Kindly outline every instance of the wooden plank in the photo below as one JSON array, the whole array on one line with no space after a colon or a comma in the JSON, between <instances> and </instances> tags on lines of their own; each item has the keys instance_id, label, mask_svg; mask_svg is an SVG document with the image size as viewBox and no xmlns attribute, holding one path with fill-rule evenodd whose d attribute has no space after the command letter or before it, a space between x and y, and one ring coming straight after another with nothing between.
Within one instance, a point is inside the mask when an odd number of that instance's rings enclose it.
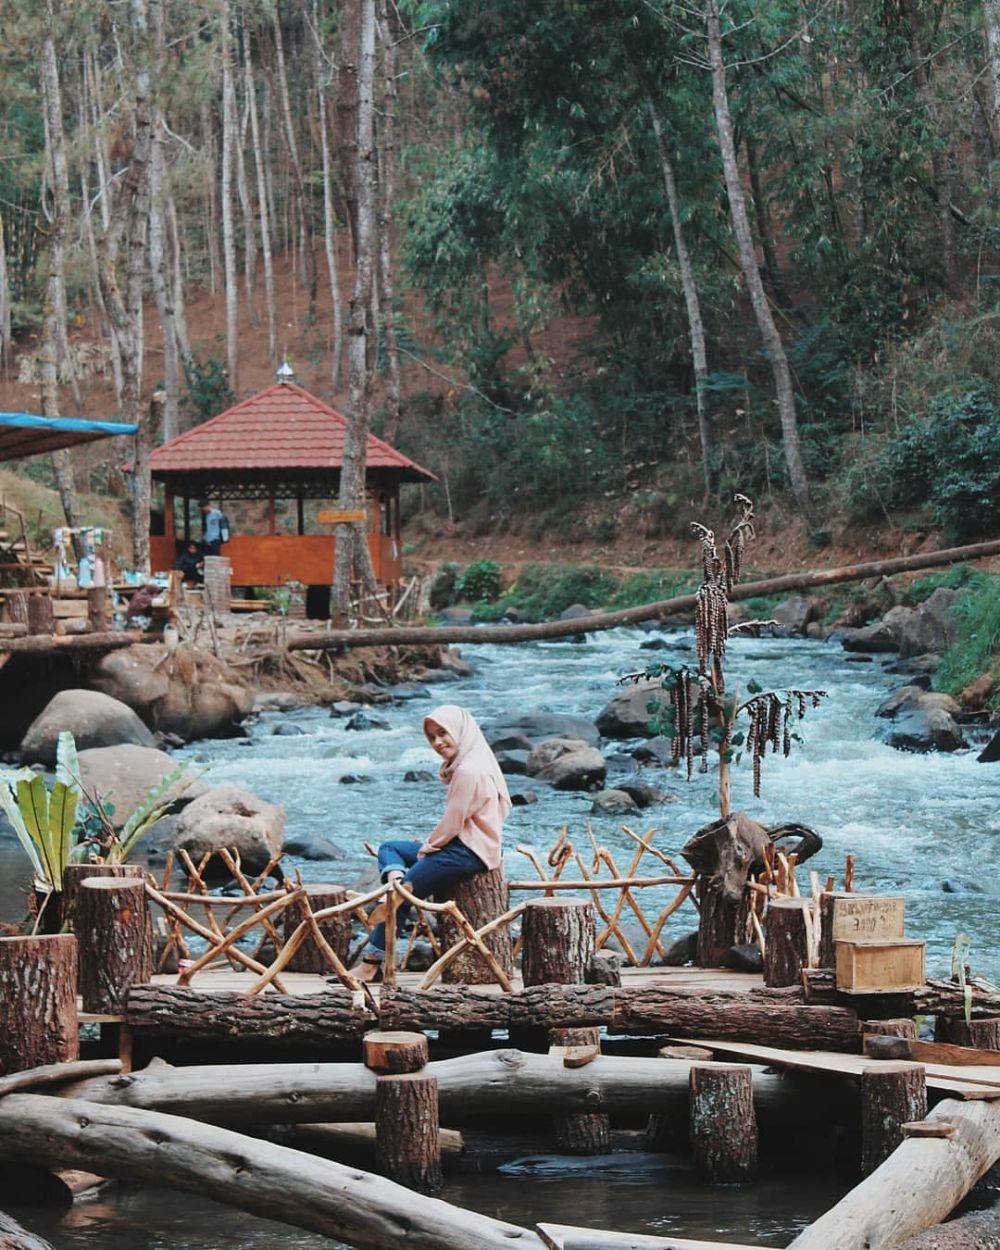
<instances>
[{"instance_id":1,"label":"wooden plank","mask_svg":"<svg viewBox=\"0 0 1000 1250\"><path fill-rule=\"evenodd\" d=\"M317 512L317 522L324 524L340 524L365 522L369 517L366 509L323 509Z\"/></svg>"},{"instance_id":2,"label":"wooden plank","mask_svg":"<svg viewBox=\"0 0 1000 1250\"><path fill-rule=\"evenodd\" d=\"M912 1057L918 1061L946 1066L979 1066L992 1067L1000 1070L1000 1051L979 1049L946 1043L914 1041L910 1043Z\"/></svg>"},{"instance_id":3,"label":"wooden plank","mask_svg":"<svg viewBox=\"0 0 1000 1250\"><path fill-rule=\"evenodd\" d=\"M957 1131L955 1124L942 1121L923 1120L903 1123L901 1127L904 1138L953 1138Z\"/></svg>"},{"instance_id":4,"label":"wooden plank","mask_svg":"<svg viewBox=\"0 0 1000 1250\"><path fill-rule=\"evenodd\" d=\"M571 1069L577 1069L588 1065L600 1056L600 1044L595 1045L588 1045L568 1046L564 1048L563 1061L564 1068Z\"/></svg>"},{"instance_id":5,"label":"wooden plank","mask_svg":"<svg viewBox=\"0 0 1000 1250\"><path fill-rule=\"evenodd\" d=\"M742 1243L696 1240L671 1236L658 1236L639 1233L626 1233L597 1229L591 1229L547 1223L540 1223L535 1226L549 1250L753 1250Z\"/></svg>"},{"instance_id":6,"label":"wooden plank","mask_svg":"<svg viewBox=\"0 0 1000 1250\"><path fill-rule=\"evenodd\" d=\"M714 1052L752 1060L795 1071L844 1075L860 1077L864 1069L880 1062L867 1056L835 1052L813 1051L795 1051L749 1043L731 1042L697 1038L674 1039L710 1049ZM966 1067L929 1063L925 1065L928 1086L963 1098L1000 1098L1000 1068Z\"/></svg>"}]
</instances>

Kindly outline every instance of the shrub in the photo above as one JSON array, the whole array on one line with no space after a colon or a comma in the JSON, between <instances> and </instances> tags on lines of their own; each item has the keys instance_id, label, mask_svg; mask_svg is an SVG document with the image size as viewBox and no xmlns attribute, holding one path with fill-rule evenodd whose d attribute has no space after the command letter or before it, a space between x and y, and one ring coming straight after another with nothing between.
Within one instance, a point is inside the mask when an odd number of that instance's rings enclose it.
<instances>
[{"instance_id":1,"label":"shrub","mask_svg":"<svg viewBox=\"0 0 1000 1250\"><path fill-rule=\"evenodd\" d=\"M955 602L952 611L958 623L956 640L943 655L941 665L935 674L934 683L936 689L956 696L975 679L992 671L1000 676L1000 577L983 573L973 573L969 579L967 592ZM995 681L989 704L995 710L1000 710L1000 681Z\"/></svg>"},{"instance_id":2,"label":"shrub","mask_svg":"<svg viewBox=\"0 0 1000 1250\"><path fill-rule=\"evenodd\" d=\"M455 588L460 599L470 602L491 602L497 598L500 588L500 567L497 562L487 559L481 559L470 564L457 579Z\"/></svg>"},{"instance_id":3,"label":"shrub","mask_svg":"<svg viewBox=\"0 0 1000 1250\"><path fill-rule=\"evenodd\" d=\"M431 587L429 598L431 608L438 610L452 605L456 600L456 584L459 574L459 566L455 563L444 563L439 567Z\"/></svg>"},{"instance_id":4,"label":"shrub","mask_svg":"<svg viewBox=\"0 0 1000 1250\"><path fill-rule=\"evenodd\" d=\"M200 420L206 420L228 409L235 401L225 367L217 358L210 357L203 364L192 358L186 369L187 393L187 405Z\"/></svg>"}]
</instances>

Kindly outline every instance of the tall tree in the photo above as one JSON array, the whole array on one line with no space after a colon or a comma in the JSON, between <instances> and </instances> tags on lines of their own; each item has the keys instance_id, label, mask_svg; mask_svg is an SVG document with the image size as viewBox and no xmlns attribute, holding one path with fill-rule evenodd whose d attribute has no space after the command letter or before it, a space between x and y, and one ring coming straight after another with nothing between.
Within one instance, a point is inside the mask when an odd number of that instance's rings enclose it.
<instances>
[{"instance_id":1,"label":"tall tree","mask_svg":"<svg viewBox=\"0 0 1000 1250\"><path fill-rule=\"evenodd\" d=\"M268 331L269 358L272 366L277 365L277 319L274 271L272 255L272 234L267 183L267 175L261 138L254 77L249 36L245 19L243 25L244 83L256 174L258 209Z\"/></svg>"},{"instance_id":2,"label":"tall tree","mask_svg":"<svg viewBox=\"0 0 1000 1250\"><path fill-rule=\"evenodd\" d=\"M719 0L707 0L706 21L713 105L718 143L734 235L736 239L740 264L752 308L772 371L781 423L784 452L791 488L799 508L809 524L816 527L818 520L801 454L793 381L784 345L765 292L755 250L737 157L726 79L726 67L723 54Z\"/></svg>"},{"instance_id":3,"label":"tall tree","mask_svg":"<svg viewBox=\"0 0 1000 1250\"><path fill-rule=\"evenodd\" d=\"M332 316L331 383L334 393L339 389L343 351L343 322L342 301L337 259L335 210L333 199L332 174L326 100L326 85L323 70L323 51L320 40L318 4L314 0L313 13L314 57L321 155L324 215L324 244L331 294Z\"/></svg>"},{"instance_id":4,"label":"tall tree","mask_svg":"<svg viewBox=\"0 0 1000 1250\"><path fill-rule=\"evenodd\" d=\"M230 12L228 0L220 0L218 11L222 88L221 206L226 314L226 342L229 385L235 395L239 390L238 372L239 368L238 290L237 277L235 227L233 212L233 185L236 147L238 143L236 111L232 77L230 32Z\"/></svg>"},{"instance_id":5,"label":"tall tree","mask_svg":"<svg viewBox=\"0 0 1000 1250\"><path fill-rule=\"evenodd\" d=\"M397 80L396 30L393 21L394 4L381 0L379 28L382 45L382 96L379 183L379 254L378 258L379 298L386 356L386 412L385 435L390 444L396 441L400 417L401 385L394 302L395 296L392 244L395 190Z\"/></svg>"},{"instance_id":6,"label":"tall tree","mask_svg":"<svg viewBox=\"0 0 1000 1250\"><path fill-rule=\"evenodd\" d=\"M369 344L374 331L371 311L376 260L376 155L374 149L375 0L359 0L360 8L357 89L357 134L354 174L357 196L357 254L349 324L349 400L339 499L341 509L366 509L366 456L371 417L375 360ZM336 526L333 602L335 614L345 619L349 608L351 575L355 572L367 591L374 591L377 585L367 540L367 521L340 524Z\"/></svg>"}]
</instances>

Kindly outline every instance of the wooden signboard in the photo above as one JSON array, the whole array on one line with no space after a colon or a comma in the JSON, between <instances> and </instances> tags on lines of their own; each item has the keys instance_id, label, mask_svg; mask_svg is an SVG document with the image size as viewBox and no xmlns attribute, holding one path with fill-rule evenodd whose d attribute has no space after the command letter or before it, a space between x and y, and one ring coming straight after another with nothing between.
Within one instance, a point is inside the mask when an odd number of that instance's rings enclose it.
<instances>
[{"instance_id":1,"label":"wooden signboard","mask_svg":"<svg viewBox=\"0 0 1000 1250\"><path fill-rule=\"evenodd\" d=\"M317 521L324 524L339 524L365 522L368 518L368 513L366 509L327 509L317 512Z\"/></svg>"},{"instance_id":2,"label":"wooden signboard","mask_svg":"<svg viewBox=\"0 0 1000 1250\"><path fill-rule=\"evenodd\" d=\"M924 944L923 940L899 938L895 939L863 938L836 941L836 984L839 991L855 994L909 992L925 985Z\"/></svg>"},{"instance_id":3,"label":"wooden signboard","mask_svg":"<svg viewBox=\"0 0 1000 1250\"><path fill-rule=\"evenodd\" d=\"M855 894L833 897L832 904L832 937L834 941L849 939L894 939L903 937L905 899L901 897Z\"/></svg>"}]
</instances>

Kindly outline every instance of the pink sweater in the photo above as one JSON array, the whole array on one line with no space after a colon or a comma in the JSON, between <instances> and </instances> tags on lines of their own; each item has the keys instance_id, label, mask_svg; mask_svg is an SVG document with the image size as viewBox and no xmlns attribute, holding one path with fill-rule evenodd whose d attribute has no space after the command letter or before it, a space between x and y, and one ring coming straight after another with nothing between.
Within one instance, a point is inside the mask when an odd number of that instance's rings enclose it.
<instances>
[{"instance_id":1,"label":"pink sweater","mask_svg":"<svg viewBox=\"0 0 1000 1250\"><path fill-rule=\"evenodd\" d=\"M500 866L502 859L502 839L503 817L499 795L491 781L481 773L459 765L453 776L448 789L445 811L440 821L422 845L419 854L422 856L439 850L456 837L482 860L489 870Z\"/></svg>"}]
</instances>

